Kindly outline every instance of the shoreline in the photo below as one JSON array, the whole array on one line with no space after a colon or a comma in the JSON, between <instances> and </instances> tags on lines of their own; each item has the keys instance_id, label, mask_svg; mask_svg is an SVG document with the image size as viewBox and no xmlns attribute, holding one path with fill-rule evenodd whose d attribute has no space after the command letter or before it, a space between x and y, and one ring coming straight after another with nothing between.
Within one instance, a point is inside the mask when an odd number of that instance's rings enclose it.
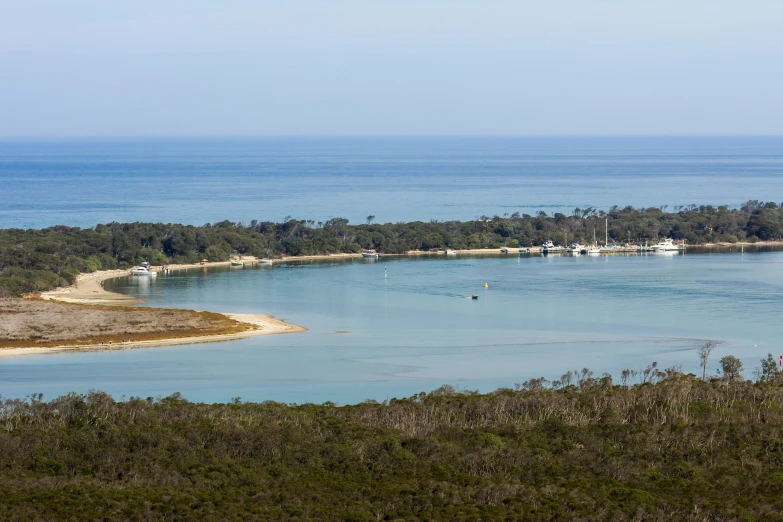
<instances>
[{"instance_id":1,"label":"shoreline","mask_svg":"<svg viewBox=\"0 0 783 522\"><path fill-rule=\"evenodd\" d=\"M104 344L68 344L52 347L25 347L0 349L0 358L5 357L57 353L131 349L231 341L255 336L304 332L307 328L278 319L269 314L256 314L216 312L241 323L250 324L252 328L238 333L164 338L154 340L121 342L108 345ZM39 297L45 301L56 301L73 304L104 306L126 306L142 304L146 301L126 295L106 290L103 285L105 281L129 275L129 269L115 269L79 274L74 284L67 287L62 287L25 298ZM231 261L166 265L169 271L196 269L231 265ZM254 264L258 261L255 257L243 256L241 260L247 264ZM157 272L163 267L153 267Z\"/></svg>"},{"instance_id":2,"label":"shoreline","mask_svg":"<svg viewBox=\"0 0 783 522\"><path fill-rule=\"evenodd\" d=\"M55 353L108 351L147 348L188 344L194 344L222 342L235 340L264 335L271 335L303 332L308 330L304 327L280 320L269 314L238 314L217 312L233 320L253 325L252 329L236 333L198 336L175 337L143 341L132 341L109 344L83 344L65 345L50 347L25 347L0 349L0 358L19 356L51 354Z\"/></svg>"},{"instance_id":3,"label":"shoreline","mask_svg":"<svg viewBox=\"0 0 783 522\"><path fill-rule=\"evenodd\" d=\"M108 280L130 275L128 269L116 269L79 274L75 283L71 286L58 288L38 294L41 299L62 301L67 303L105 305L128 305L143 304L144 301L130 296L109 291L104 288L103 283ZM360 253L336 253L299 256L286 256L271 260L273 264L301 261L316 260L362 259ZM754 243L745 242L729 243L708 243L696 245L686 245L686 249L696 248L760 246L783 246L783 241L759 241ZM167 265L168 271L188 270L213 267L230 266L232 261L219 261L215 262ZM511 255L518 247L500 247L498 248L466 249L456 250L457 254L488 254L495 255L502 254L501 249L508 248ZM446 254L445 249L436 251L411 251L401 254L381 254L384 257L425 256L425 255L442 256ZM259 260L252 256L244 256L240 259L247 264L258 264ZM532 253L540 252L541 246L525 247ZM160 271L162 267L152 267Z\"/></svg>"}]
</instances>

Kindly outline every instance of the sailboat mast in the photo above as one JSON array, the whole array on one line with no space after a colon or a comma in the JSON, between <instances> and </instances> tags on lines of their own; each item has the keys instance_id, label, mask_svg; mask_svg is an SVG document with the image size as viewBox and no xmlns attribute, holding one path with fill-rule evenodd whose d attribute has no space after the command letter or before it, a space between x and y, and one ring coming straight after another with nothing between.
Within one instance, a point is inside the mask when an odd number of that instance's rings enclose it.
<instances>
[{"instance_id":1,"label":"sailboat mast","mask_svg":"<svg viewBox=\"0 0 783 522\"><path fill-rule=\"evenodd\" d=\"M605 225L605 245L608 246L608 218L606 218Z\"/></svg>"}]
</instances>

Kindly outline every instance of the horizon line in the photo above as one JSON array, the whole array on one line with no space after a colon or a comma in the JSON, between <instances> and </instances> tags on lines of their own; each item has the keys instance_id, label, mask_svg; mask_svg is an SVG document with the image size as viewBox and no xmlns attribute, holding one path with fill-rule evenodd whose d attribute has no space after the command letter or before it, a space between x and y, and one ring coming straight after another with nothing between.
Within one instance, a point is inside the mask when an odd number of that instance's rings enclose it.
<instances>
[{"instance_id":1,"label":"horizon line","mask_svg":"<svg viewBox=\"0 0 783 522\"><path fill-rule=\"evenodd\" d=\"M639 138L783 138L783 133L779 134L668 134L664 133L638 134L436 134L263 134L209 135L205 134L191 135L108 135L104 136L94 135L43 135L39 136L29 135L16 136L8 135L0 135L0 140L4 141L67 140L147 140L228 139L345 139L432 139L455 138L530 139L572 138L589 138L593 139L615 138L626 138L630 139Z\"/></svg>"}]
</instances>

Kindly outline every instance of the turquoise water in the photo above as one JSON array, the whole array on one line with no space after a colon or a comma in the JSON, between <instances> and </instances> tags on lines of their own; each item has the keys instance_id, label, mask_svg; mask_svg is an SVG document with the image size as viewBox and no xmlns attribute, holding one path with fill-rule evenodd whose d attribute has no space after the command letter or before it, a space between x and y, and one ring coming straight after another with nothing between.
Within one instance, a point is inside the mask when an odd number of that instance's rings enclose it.
<instances>
[{"instance_id":1,"label":"turquoise water","mask_svg":"<svg viewBox=\"0 0 783 522\"><path fill-rule=\"evenodd\" d=\"M445 384L488 391L541 375L553 380L569 369L590 368L598 374L608 372L616 376L623 368L639 369L656 360L661 367L681 365L685 371L699 372L696 350L706 339L720 341L709 369L714 372L719 358L729 353L744 359L747 378L766 352L780 353L780 318L783 313L783 253L692 254L671 256L527 257L388 258L377 263L358 260L289 263L272 267L184 271L150 280L125 277L106 286L145 299L148 305L243 313L268 313L308 328L306 333L258 337L232 342L148 349L0 359L0 393L8 397L40 392L49 398L69 391L106 390L117 397L167 395L176 391L193 401L226 401L236 397L256 401L356 403L365 400L407 396Z\"/></svg>"}]
</instances>

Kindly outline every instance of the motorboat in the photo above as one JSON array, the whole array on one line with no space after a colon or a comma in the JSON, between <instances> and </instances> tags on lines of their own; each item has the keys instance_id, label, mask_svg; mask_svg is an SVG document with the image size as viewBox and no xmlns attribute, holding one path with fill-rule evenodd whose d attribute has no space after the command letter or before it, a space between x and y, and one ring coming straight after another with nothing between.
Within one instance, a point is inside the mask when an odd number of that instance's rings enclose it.
<instances>
[{"instance_id":1,"label":"motorboat","mask_svg":"<svg viewBox=\"0 0 783 522\"><path fill-rule=\"evenodd\" d=\"M149 263L145 267L143 263L141 267L134 268L130 270L130 276L155 276L156 272L152 271L149 267Z\"/></svg>"},{"instance_id":2,"label":"motorboat","mask_svg":"<svg viewBox=\"0 0 783 522\"><path fill-rule=\"evenodd\" d=\"M236 259L235 260L231 260L230 265L233 267L244 267L244 262L240 260Z\"/></svg>"},{"instance_id":3,"label":"motorboat","mask_svg":"<svg viewBox=\"0 0 783 522\"><path fill-rule=\"evenodd\" d=\"M258 259L258 264L263 265L272 265L273 263L273 261L269 259L264 258L259 260Z\"/></svg>"},{"instance_id":4,"label":"motorboat","mask_svg":"<svg viewBox=\"0 0 783 522\"><path fill-rule=\"evenodd\" d=\"M541 248L541 252L545 254L547 253L551 253L560 252L564 249L560 246L555 246L553 242L551 240L547 240L542 246Z\"/></svg>"},{"instance_id":5,"label":"motorboat","mask_svg":"<svg viewBox=\"0 0 783 522\"><path fill-rule=\"evenodd\" d=\"M598 245L594 245L592 246L584 246L580 251L581 254L592 255L597 255L601 253L601 249Z\"/></svg>"},{"instance_id":6,"label":"motorboat","mask_svg":"<svg viewBox=\"0 0 783 522\"><path fill-rule=\"evenodd\" d=\"M472 294L471 297L474 300L478 300L478 295L474 294Z\"/></svg>"},{"instance_id":7,"label":"motorboat","mask_svg":"<svg viewBox=\"0 0 783 522\"><path fill-rule=\"evenodd\" d=\"M378 259L380 258L380 254L376 253L375 250L367 250L361 253L362 257L366 259Z\"/></svg>"},{"instance_id":8,"label":"motorboat","mask_svg":"<svg viewBox=\"0 0 783 522\"><path fill-rule=\"evenodd\" d=\"M680 246L674 244L672 238L667 238L662 241L652 246L652 250L656 252L672 252L681 250Z\"/></svg>"},{"instance_id":9,"label":"motorboat","mask_svg":"<svg viewBox=\"0 0 783 522\"><path fill-rule=\"evenodd\" d=\"M452 249L448 249L444 252L448 256L455 256L457 255L457 251Z\"/></svg>"},{"instance_id":10,"label":"motorboat","mask_svg":"<svg viewBox=\"0 0 783 522\"><path fill-rule=\"evenodd\" d=\"M567 249L569 253L577 255L582 253L582 250L587 247L576 242L574 242Z\"/></svg>"}]
</instances>

